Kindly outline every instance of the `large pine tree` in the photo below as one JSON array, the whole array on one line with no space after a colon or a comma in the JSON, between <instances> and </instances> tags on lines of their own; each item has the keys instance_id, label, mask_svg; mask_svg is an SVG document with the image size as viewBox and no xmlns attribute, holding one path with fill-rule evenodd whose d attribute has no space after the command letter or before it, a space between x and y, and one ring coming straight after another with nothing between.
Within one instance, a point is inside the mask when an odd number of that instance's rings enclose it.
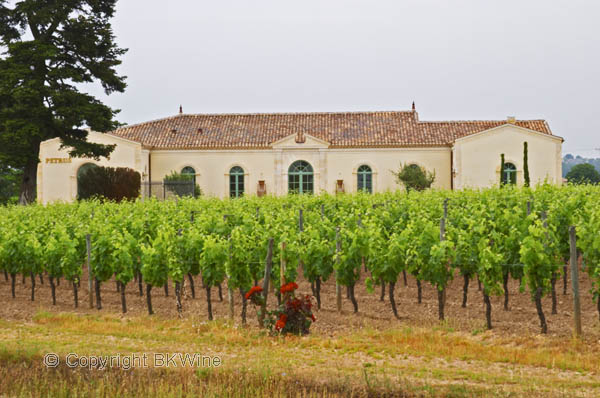
<instances>
[{"instance_id":1,"label":"large pine tree","mask_svg":"<svg viewBox=\"0 0 600 398\"><path fill-rule=\"evenodd\" d=\"M121 62L118 58L127 51L116 45L110 21L115 11L116 0L25 0L9 2L0 0L0 164L24 170L20 193L20 203L30 203L35 200L37 171L40 143L45 140L58 137L73 157L86 157L98 159L109 156L115 146L97 144L88 142L85 127L101 132L111 131L119 126L114 117L118 111L106 106L94 97L79 90L77 84L99 82L107 94L114 92L123 92L126 86L124 76L119 76L115 69Z\"/></svg>"}]
</instances>

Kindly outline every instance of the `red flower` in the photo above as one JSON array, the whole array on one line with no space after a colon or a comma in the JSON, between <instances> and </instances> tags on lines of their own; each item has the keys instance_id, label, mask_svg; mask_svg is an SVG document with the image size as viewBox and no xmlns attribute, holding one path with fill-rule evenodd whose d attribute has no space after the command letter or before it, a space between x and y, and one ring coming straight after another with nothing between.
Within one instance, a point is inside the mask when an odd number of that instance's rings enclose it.
<instances>
[{"instance_id":1,"label":"red flower","mask_svg":"<svg viewBox=\"0 0 600 398\"><path fill-rule=\"evenodd\" d=\"M245 297L248 301L253 294L262 292L263 291L262 287L258 286L254 286L246 293Z\"/></svg>"},{"instance_id":2,"label":"red flower","mask_svg":"<svg viewBox=\"0 0 600 398\"><path fill-rule=\"evenodd\" d=\"M298 288L298 286L295 282L291 282L281 286L280 291L282 294L285 293L292 292Z\"/></svg>"},{"instance_id":3,"label":"red flower","mask_svg":"<svg viewBox=\"0 0 600 398\"><path fill-rule=\"evenodd\" d=\"M285 327L287 320L287 316L284 312L284 314L281 314L279 319L278 320L275 324L275 329L279 331L283 329Z\"/></svg>"},{"instance_id":4,"label":"red flower","mask_svg":"<svg viewBox=\"0 0 600 398\"><path fill-rule=\"evenodd\" d=\"M313 315L315 314L311 314L311 318L314 323L316 320L315 316Z\"/></svg>"}]
</instances>

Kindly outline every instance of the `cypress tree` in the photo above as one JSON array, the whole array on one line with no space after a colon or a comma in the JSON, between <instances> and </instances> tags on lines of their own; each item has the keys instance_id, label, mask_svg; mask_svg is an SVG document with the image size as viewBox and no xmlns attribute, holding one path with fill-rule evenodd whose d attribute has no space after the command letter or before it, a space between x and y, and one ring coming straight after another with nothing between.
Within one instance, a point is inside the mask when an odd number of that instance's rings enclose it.
<instances>
[{"instance_id":1,"label":"cypress tree","mask_svg":"<svg viewBox=\"0 0 600 398\"><path fill-rule=\"evenodd\" d=\"M501 154L501 158L500 177L500 184L501 188L503 186L505 182L503 178L504 174L505 160L504 154Z\"/></svg>"},{"instance_id":2,"label":"cypress tree","mask_svg":"<svg viewBox=\"0 0 600 398\"><path fill-rule=\"evenodd\" d=\"M524 186L529 187L530 185L530 181L528 163L528 143L524 142L524 169Z\"/></svg>"}]
</instances>

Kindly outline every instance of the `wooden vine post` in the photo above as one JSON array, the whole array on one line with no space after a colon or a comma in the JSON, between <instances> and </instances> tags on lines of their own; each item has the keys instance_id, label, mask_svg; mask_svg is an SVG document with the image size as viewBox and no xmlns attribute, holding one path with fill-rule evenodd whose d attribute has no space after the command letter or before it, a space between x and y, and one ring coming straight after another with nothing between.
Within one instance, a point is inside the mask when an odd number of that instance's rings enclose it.
<instances>
[{"instance_id":1,"label":"wooden vine post","mask_svg":"<svg viewBox=\"0 0 600 398\"><path fill-rule=\"evenodd\" d=\"M233 290L231 286L231 281L232 280L228 279L228 299L229 315L229 319L233 321L234 317L234 299ZM229 253L229 260L231 263L232 253L232 246L231 235L228 240L229 240L229 244L228 249Z\"/></svg>"},{"instance_id":2,"label":"wooden vine post","mask_svg":"<svg viewBox=\"0 0 600 398\"><path fill-rule=\"evenodd\" d=\"M578 269L576 239L576 230L575 226L570 226L569 230L570 244L570 261L574 308L574 335L579 338L582 334L581 315L581 310L579 290Z\"/></svg>"},{"instance_id":3,"label":"wooden vine post","mask_svg":"<svg viewBox=\"0 0 600 398\"><path fill-rule=\"evenodd\" d=\"M280 286L283 286L286 282L285 278L286 264L285 256L284 255L286 247L286 242L281 242L281 246L280 267Z\"/></svg>"},{"instance_id":4,"label":"wooden vine post","mask_svg":"<svg viewBox=\"0 0 600 398\"><path fill-rule=\"evenodd\" d=\"M301 240L302 233L304 230L304 225L303 208L299 209L299 228L300 238ZM304 271L304 264L301 258L299 261L299 265L302 270ZM282 285L284 283L283 279L282 281Z\"/></svg>"},{"instance_id":5,"label":"wooden vine post","mask_svg":"<svg viewBox=\"0 0 600 398\"><path fill-rule=\"evenodd\" d=\"M342 312L342 301L341 286L338 279L336 274L336 301L338 314ZM337 227L336 232L336 262L339 264L340 259L339 258L341 250L340 229L340 227Z\"/></svg>"},{"instance_id":6,"label":"wooden vine post","mask_svg":"<svg viewBox=\"0 0 600 398\"><path fill-rule=\"evenodd\" d=\"M445 293L446 289L444 285L443 290L438 289L438 304L439 320L444 320L444 311ZM440 220L440 242L443 242L445 239L445 226L446 218L445 220L447 202L445 200L444 205L444 216Z\"/></svg>"},{"instance_id":7,"label":"wooden vine post","mask_svg":"<svg viewBox=\"0 0 600 398\"><path fill-rule=\"evenodd\" d=\"M91 236L90 234L86 234L86 243L87 257L88 279L89 302L89 305L90 309L93 309L93 281L91 267Z\"/></svg>"},{"instance_id":8,"label":"wooden vine post","mask_svg":"<svg viewBox=\"0 0 600 398\"><path fill-rule=\"evenodd\" d=\"M265 274L263 282L263 302L260 310L258 316L259 323L259 327L264 328L264 321L267 307L268 293L270 276L272 268L273 245L274 239L269 237L268 246L268 250L266 259L266 263Z\"/></svg>"}]
</instances>

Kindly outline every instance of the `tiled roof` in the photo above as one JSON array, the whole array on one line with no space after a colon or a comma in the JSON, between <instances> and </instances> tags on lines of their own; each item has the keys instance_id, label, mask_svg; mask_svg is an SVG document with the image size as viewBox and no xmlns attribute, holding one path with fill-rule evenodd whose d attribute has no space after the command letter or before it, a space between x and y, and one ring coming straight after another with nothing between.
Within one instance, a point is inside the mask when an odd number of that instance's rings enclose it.
<instances>
[{"instance_id":1,"label":"tiled roof","mask_svg":"<svg viewBox=\"0 0 600 398\"><path fill-rule=\"evenodd\" d=\"M329 142L332 148L369 147L423 147L451 145L456 139L506 124L508 121L471 121L419 122L416 111L392 111L384 112L314 113L246 114L204 114L192 115L184 114L139 124L122 127L110 134L141 143L144 147L156 149L224 149L228 148L251 149L270 148L272 143L295 133L301 142L305 134ZM550 135L552 134L546 122L542 120L515 121L516 125Z\"/></svg>"}]
</instances>

